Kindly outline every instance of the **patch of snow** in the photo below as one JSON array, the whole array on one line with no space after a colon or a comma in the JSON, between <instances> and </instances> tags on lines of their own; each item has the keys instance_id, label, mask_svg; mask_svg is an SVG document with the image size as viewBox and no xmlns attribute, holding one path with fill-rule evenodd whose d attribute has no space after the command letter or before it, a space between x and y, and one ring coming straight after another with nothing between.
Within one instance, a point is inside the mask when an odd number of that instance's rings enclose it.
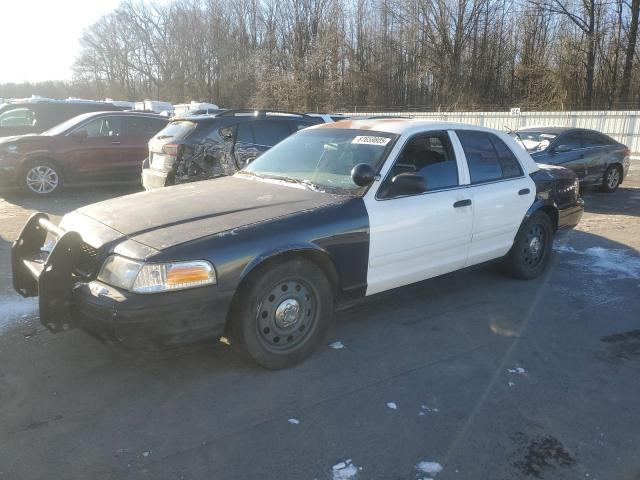
<instances>
[{"instance_id":1,"label":"patch of snow","mask_svg":"<svg viewBox=\"0 0 640 480\"><path fill-rule=\"evenodd\" d=\"M515 386L515 383L511 381L509 381L508 384L509 387L511 387Z\"/></svg>"},{"instance_id":2,"label":"patch of snow","mask_svg":"<svg viewBox=\"0 0 640 480\"><path fill-rule=\"evenodd\" d=\"M426 415L425 412L421 411L420 413L419 411L419 416L425 416Z\"/></svg>"},{"instance_id":3,"label":"patch of snow","mask_svg":"<svg viewBox=\"0 0 640 480\"><path fill-rule=\"evenodd\" d=\"M393 410L397 410L397 404L394 402L387 402L386 405L389 408Z\"/></svg>"},{"instance_id":4,"label":"patch of snow","mask_svg":"<svg viewBox=\"0 0 640 480\"><path fill-rule=\"evenodd\" d=\"M144 451L146 452L142 452L142 454L144 457L148 457L150 455L150 451Z\"/></svg>"},{"instance_id":5,"label":"patch of snow","mask_svg":"<svg viewBox=\"0 0 640 480\"><path fill-rule=\"evenodd\" d=\"M567 245L559 245L554 246L554 251L562 253L570 253L579 256L580 258L571 262L583 268L586 268L595 273L615 275L617 279L640 279L640 255L634 253L628 250L618 249L609 249L597 246L581 251Z\"/></svg>"},{"instance_id":6,"label":"patch of snow","mask_svg":"<svg viewBox=\"0 0 640 480\"><path fill-rule=\"evenodd\" d=\"M296 425L300 424L300 420L296 418L292 418L288 419L288 421L291 425L292 424Z\"/></svg>"},{"instance_id":7,"label":"patch of snow","mask_svg":"<svg viewBox=\"0 0 640 480\"><path fill-rule=\"evenodd\" d=\"M38 315L38 298L23 298L17 295L4 295L0 297L0 334L13 325L24 322L27 318Z\"/></svg>"},{"instance_id":8,"label":"patch of snow","mask_svg":"<svg viewBox=\"0 0 640 480\"><path fill-rule=\"evenodd\" d=\"M442 465L437 462L427 461L421 461L416 465L416 469L421 472L427 474L435 476L443 470Z\"/></svg>"},{"instance_id":9,"label":"patch of snow","mask_svg":"<svg viewBox=\"0 0 640 480\"><path fill-rule=\"evenodd\" d=\"M345 348L344 344L340 341L335 341L331 343L328 346L334 349L341 349Z\"/></svg>"},{"instance_id":10,"label":"patch of snow","mask_svg":"<svg viewBox=\"0 0 640 480\"><path fill-rule=\"evenodd\" d=\"M345 480L354 479L361 468L360 468L353 464L351 459L347 459L347 460L340 462L332 467L332 480Z\"/></svg>"},{"instance_id":11,"label":"patch of snow","mask_svg":"<svg viewBox=\"0 0 640 480\"><path fill-rule=\"evenodd\" d=\"M525 369L521 367L517 367L513 369L508 369L509 374L510 373L513 373L521 375L526 373Z\"/></svg>"}]
</instances>

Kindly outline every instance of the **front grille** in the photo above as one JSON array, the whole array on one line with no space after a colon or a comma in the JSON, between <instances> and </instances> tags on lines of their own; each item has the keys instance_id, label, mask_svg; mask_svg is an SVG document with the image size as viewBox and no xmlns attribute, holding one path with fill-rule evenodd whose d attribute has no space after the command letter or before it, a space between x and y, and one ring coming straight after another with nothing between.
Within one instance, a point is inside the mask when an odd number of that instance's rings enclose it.
<instances>
[{"instance_id":1,"label":"front grille","mask_svg":"<svg viewBox=\"0 0 640 480\"><path fill-rule=\"evenodd\" d=\"M97 259L99 254L99 251L90 245L83 241L81 248L76 269L79 274L83 276L87 277L91 276L96 273L98 265Z\"/></svg>"}]
</instances>

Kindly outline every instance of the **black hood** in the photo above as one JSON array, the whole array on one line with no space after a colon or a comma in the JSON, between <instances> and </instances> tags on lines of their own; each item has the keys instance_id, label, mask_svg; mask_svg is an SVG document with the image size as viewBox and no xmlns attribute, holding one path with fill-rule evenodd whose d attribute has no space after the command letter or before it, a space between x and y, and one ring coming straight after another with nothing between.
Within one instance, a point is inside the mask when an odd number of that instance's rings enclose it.
<instances>
[{"instance_id":1,"label":"black hood","mask_svg":"<svg viewBox=\"0 0 640 480\"><path fill-rule=\"evenodd\" d=\"M345 197L300 188L296 185L285 185L268 182L245 176L235 176L179 185L121 197L87 206L77 210L81 214L91 218L136 241L158 250L189 241L303 211L341 202Z\"/></svg>"}]
</instances>

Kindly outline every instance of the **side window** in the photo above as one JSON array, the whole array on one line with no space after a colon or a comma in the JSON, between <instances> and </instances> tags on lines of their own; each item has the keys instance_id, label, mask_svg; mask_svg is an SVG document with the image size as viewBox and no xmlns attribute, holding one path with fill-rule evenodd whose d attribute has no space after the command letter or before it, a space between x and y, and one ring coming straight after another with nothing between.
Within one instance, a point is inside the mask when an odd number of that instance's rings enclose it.
<instances>
[{"instance_id":1,"label":"side window","mask_svg":"<svg viewBox=\"0 0 640 480\"><path fill-rule=\"evenodd\" d=\"M4 112L0 116L0 127L11 127L32 126L36 126L36 118L34 112L28 108L16 108Z\"/></svg>"},{"instance_id":2,"label":"side window","mask_svg":"<svg viewBox=\"0 0 640 480\"><path fill-rule=\"evenodd\" d=\"M239 124L237 130L236 143L253 144L254 140L252 131L251 127L248 122L244 122Z\"/></svg>"},{"instance_id":3,"label":"side window","mask_svg":"<svg viewBox=\"0 0 640 480\"><path fill-rule=\"evenodd\" d=\"M387 199L392 180L397 175L403 173L414 173L423 177L426 183L427 191L431 191L458 186L458 173L456 161L447 132L435 132L417 136L409 140L398 157L380 189L379 196Z\"/></svg>"},{"instance_id":4,"label":"side window","mask_svg":"<svg viewBox=\"0 0 640 480\"><path fill-rule=\"evenodd\" d=\"M137 116L128 116L124 118L124 122L125 128L123 129L123 133L129 136L141 136L151 138L163 128L167 124L164 121L152 118L148 118Z\"/></svg>"},{"instance_id":5,"label":"side window","mask_svg":"<svg viewBox=\"0 0 640 480\"><path fill-rule=\"evenodd\" d=\"M105 116L91 121L77 130L83 130L87 132L88 138L113 137L120 136L121 130L121 117L111 116Z\"/></svg>"},{"instance_id":6,"label":"side window","mask_svg":"<svg viewBox=\"0 0 640 480\"><path fill-rule=\"evenodd\" d=\"M492 142L497 152L502 171L503 178L512 178L524 175L523 174L521 167L515 155L510 149L498 136L489 134Z\"/></svg>"},{"instance_id":7,"label":"side window","mask_svg":"<svg viewBox=\"0 0 640 480\"><path fill-rule=\"evenodd\" d=\"M500 158L491 139L491 135L484 132L469 130L457 130L456 133L462 145L466 158L470 175L471 184L503 179L503 173Z\"/></svg>"},{"instance_id":8,"label":"side window","mask_svg":"<svg viewBox=\"0 0 640 480\"><path fill-rule=\"evenodd\" d=\"M261 121L253 122L253 130L256 144L260 146L265 146L272 147L291 134L286 121L264 120L266 121Z\"/></svg>"},{"instance_id":9,"label":"side window","mask_svg":"<svg viewBox=\"0 0 640 480\"><path fill-rule=\"evenodd\" d=\"M582 136L580 132L571 132L567 134L560 137L557 142L557 145L564 145L568 146L571 150L578 149L583 147L581 138Z\"/></svg>"},{"instance_id":10,"label":"side window","mask_svg":"<svg viewBox=\"0 0 640 480\"><path fill-rule=\"evenodd\" d=\"M582 134L583 143L584 147L599 147L604 146L609 144L608 139L599 133L595 132L584 131Z\"/></svg>"}]
</instances>

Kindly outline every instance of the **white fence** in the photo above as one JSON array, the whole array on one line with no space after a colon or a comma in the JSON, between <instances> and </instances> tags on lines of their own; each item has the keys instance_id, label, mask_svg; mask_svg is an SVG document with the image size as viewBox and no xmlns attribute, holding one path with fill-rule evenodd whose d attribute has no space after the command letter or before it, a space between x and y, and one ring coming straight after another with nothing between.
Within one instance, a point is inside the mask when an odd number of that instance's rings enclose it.
<instances>
[{"instance_id":1,"label":"white fence","mask_svg":"<svg viewBox=\"0 0 640 480\"><path fill-rule=\"evenodd\" d=\"M640 154L640 111L561 111L556 112L522 112L515 114L508 112L361 112L349 114L355 116L408 116L423 119L458 122L488 127L503 130L507 127L514 130L534 126L562 126L594 129L606 134L628 146L633 154Z\"/></svg>"}]
</instances>

